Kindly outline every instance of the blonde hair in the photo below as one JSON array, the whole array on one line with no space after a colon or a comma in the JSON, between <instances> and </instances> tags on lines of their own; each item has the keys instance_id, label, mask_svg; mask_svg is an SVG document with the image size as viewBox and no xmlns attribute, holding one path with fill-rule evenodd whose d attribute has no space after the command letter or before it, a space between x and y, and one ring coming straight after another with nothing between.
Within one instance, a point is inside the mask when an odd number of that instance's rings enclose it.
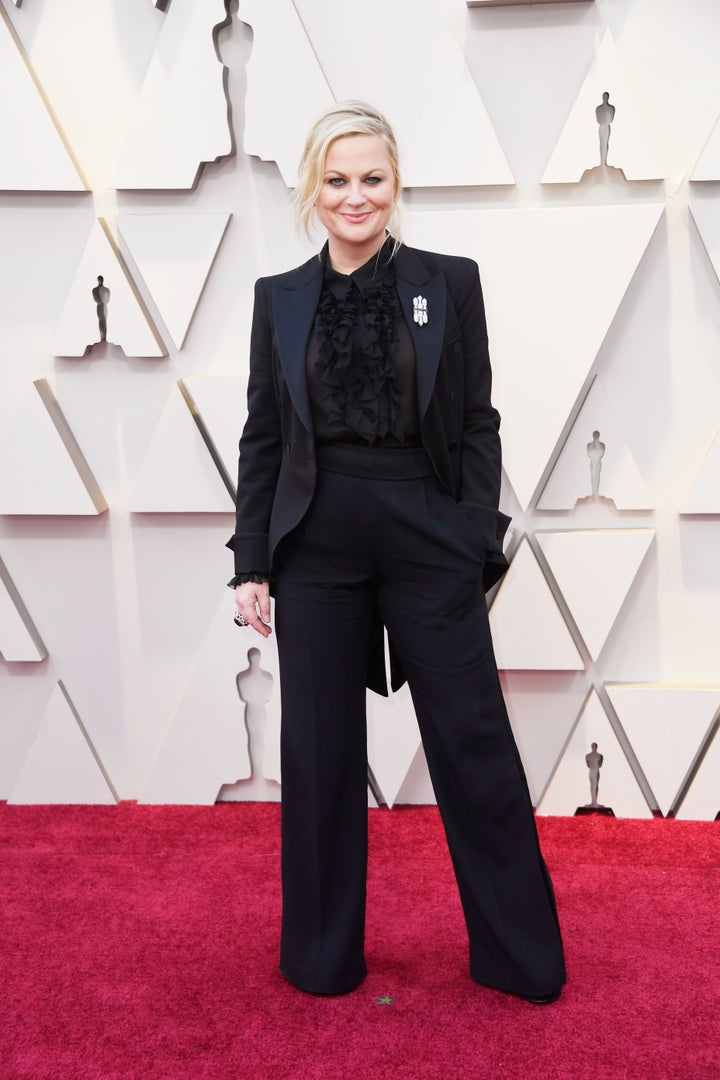
<instances>
[{"instance_id":1,"label":"blonde hair","mask_svg":"<svg viewBox=\"0 0 720 1080\"><path fill-rule=\"evenodd\" d=\"M333 142L341 137L362 134L379 136L383 142L392 166L394 185L394 207L387 229L396 239L396 247L399 246L400 214L399 200L402 190L397 143L392 129L384 116L367 103L355 99L337 103L325 111L312 126L306 140L298 169L299 179L293 198L296 208L299 227L307 238L311 240L311 226L314 210L314 205L323 182L327 154Z\"/></svg>"}]
</instances>

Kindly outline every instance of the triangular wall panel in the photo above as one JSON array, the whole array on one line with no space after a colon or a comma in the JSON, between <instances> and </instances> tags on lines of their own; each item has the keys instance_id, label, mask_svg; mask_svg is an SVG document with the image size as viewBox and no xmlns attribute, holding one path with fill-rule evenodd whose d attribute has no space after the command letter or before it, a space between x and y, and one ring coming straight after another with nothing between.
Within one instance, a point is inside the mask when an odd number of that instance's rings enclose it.
<instances>
[{"instance_id":1,"label":"triangular wall panel","mask_svg":"<svg viewBox=\"0 0 720 1080\"><path fill-rule=\"evenodd\" d=\"M224 85L223 67L216 53L212 30L226 20L224 0L173 0L168 17L163 23L154 54L134 110L130 126L113 171L112 186L121 189L189 189L194 186L201 164L229 155L233 150ZM288 94L278 94L286 100Z\"/></svg>"},{"instance_id":2,"label":"triangular wall panel","mask_svg":"<svg viewBox=\"0 0 720 1080\"><path fill-rule=\"evenodd\" d=\"M53 692L37 733L8 798L9 804L114 804L117 800L117 796L62 683L58 683Z\"/></svg>"},{"instance_id":3,"label":"triangular wall panel","mask_svg":"<svg viewBox=\"0 0 720 1080\"><path fill-rule=\"evenodd\" d=\"M537 540L592 658L598 658L655 534L654 530L626 530L597 530L536 533Z\"/></svg>"},{"instance_id":4,"label":"triangular wall panel","mask_svg":"<svg viewBox=\"0 0 720 1080\"><path fill-rule=\"evenodd\" d=\"M572 816L577 809L591 803L589 771L586 758L594 741L603 757L599 775L598 803L613 810L616 817L651 818L652 814L605 713L595 690L592 690L581 713L563 754L538 806L538 814Z\"/></svg>"},{"instance_id":5,"label":"triangular wall panel","mask_svg":"<svg viewBox=\"0 0 720 1080\"><path fill-rule=\"evenodd\" d=\"M543 176L542 183L574 183L579 181L586 170L601 166L599 132L595 109L602 103L604 93L609 92L609 102L616 110L611 124L607 162L609 166L622 170L627 180L663 179L666 172L662 141L655 127L654 115L643 99L641 91L635 84L611 34L608 29L600 44L595 58L571 111Z\"/></svg>"},{"instance_id":6,"label":"triangular wall panel","mask_svg":"<svg viewBox=\"0 0 720 1080\"><path fill-rule=\"evenodd\" d=\"M572 509L580 502L593 501L591 465L590 455L595 452L594 432L598 431L602 454L599 463L598 501L611 500L618 510L648 510L653 508L653 499L643 480L623 434L612 406L596 376L588 393L537 504L540 510L557 510Z\"/></svg>"},{"instance_id":7,"label":"triangular wall panel","mask_svg":"<svg viewBox=\"0 0 720 1080\"><path fill-rule=\"evenodd\" d=\"M177 347L182 349L187 332L230 218L230 213L207 213L203 214L122 214L117 217L118 232L125 241L152 298Z\"/></svg>"},{"instance_id":8,"label":"triangular wall panel","mask_svg":"<svg viewBox=\"0 0 720 1080\"><path fill-rule=\"evenodd\" d=\"M322 0L296 0L296 5L315 52L337 100L367 98L367 56L373 56L373 101L381 101L383 110L391 119L401 149L403 181L407 187L514 184L514 180L479 93L466 64L453 5L420 5L414 0L365 0L363 19L350 21L340 6L329 6ZM432 153L428 153L428 132L432 132ZM404 42L400 52L396 42ZM384 33L376 33L381 24Z\"/></svg>"},{"instance_id":9,"label":"triangular wall panel","mask_svg":"<svg viewBox=\"0 0 720 1080\"><path fill-rule=\"evenodd\" d=\"M127 357L163 357L167 352L124 263L117 251L106 223L100 219L93 226L84 252L75 273L56 329L54 351L57 356L83 356L92 345L102 341L98 298L93 291L102 288L109 290L109 298L105 306L106 340L121 347Z\"/></svg>"},{"instance_id":10,"label":"triangular wall panel","mask_svg":"<svg viewBox=\"0 0 720 1080\"><path fill-rule=\"evenodd\" d=\"M716 515L720 514L720 432L719 432L702 465L682 505L680 514Z\"/></svg>"},{"instance_id":11,"label":"triangular wall panel","mask_svg":"<svg viewBox=\"0 0 720 1080\"><path fill-rule=\"evenodd\" d=\"M606 690L663 814L670 810L691 765L705 738L720 707L720 686L713 687L607 684ZM718 808L720 808L720 777L718 777Z\"/></svg>"},{"instance_id":12,"label":"triangular wall panel","mask_svg":"<svg viewBox=\"0 0 720 1080\"><path fill-rule=\"evenodd\" d=\"M408 686L405 684L398 692L389 694L387 698L368 692L367 710L368 726L368 760L381 792L388 806L393 806L421 743L418 726Z\"/></svg>"},{"instance_id":13,"label":"triangular wall panel","mask_svg":"<svg viewBox=\"0 0 720 1080\"><path fill-rule=\"evenodd\" d=\"M246 67L247 89L245 104L244 149L247 154L254 155L265 161L276 161L286 186L295 187L297 183L297 166L300 159L306 134L315 120L335 99L305 31L293 0L276 0L271 9L263 0L239 0L238 18L253 28L253 49ZM278 94L277 87L285 82L292 85L292 93Z\"/></svg>"},{"instance_id":14,"label":"triangular wall panel","mask_svg":"<svg viewBox=\"0 0 720 1080\"><path fill-rule=\"evenodd\" d=\"M484 290L493 370L493 400L502 417L503 459L507 475L523 509L530 502L608 330L664 209L661 204L514 210L409 212L404 215L405 240L416 247L473 257L478 261ZM522 304L522 317L518 317L519 297Z\"/></svg>"},{"instance_id":15,"label":"triangular wall panel","mask_svg":"<svg viewBox=\"0 0 720 1080\"><path fill-rule=\"evenodd\" d=\"M0 190L71 191L85 191L86 187L79 174L48 111L10 20L0 4L0 148Z\"/></svg>"},{"instance_id":16,"label":"triangular wall panel","mask_svg":"<svg viewBox=\"0 0 720 1080\"><path fill-rule=\"evenodd\" d=\"M14 429L0 459L0 513L16 515L97 515L107 510L107 504L47 380L38 380L26 400L16 421Z\"/></svg>"},{"instance_id":17,"label":"triangular wall panel","mask_svg":"<svg viewBox=\"0 0 720 1080\"><path fill-rule=\"evenodd\" d=\"M676 818L687 820L715 820L720 814L720 736L717 730L709 748L705 755L686 796L676 812Z\"/></svg>"},{"instance_id":18,"label":"triangular wall panel","mask_svg":"<svg viewBox=\"0 0 720 1080\"><path fill-rule=\"evenodd\" d=\"M502 677L503 691L512 728L525 771L533 804L537 804L546 786L581 709L586 695L586 686L567 676L558 677L547 674L504 673Z\"/></svg>"},{"instance_id":19,"label":"triangular wall panel","mask_svg":"<svg viewBox=\"0 0 720 1080\"><path fill-rule=\"evenodd\" d=\"M395 803L399 805L432 805L436 803L436 799L430 776L422 744L418 749L395 799Z\"/></svg>"},{"instance_id":20,"label":"triangular wall panel","mask_svg":"<svg viewBox=\"0 0 720 1080\"><path fill-rule=\"evenodd\" d=\"M234 605L231 590L226 590L149 775L141 791L139 802L165 804L172 803L213 804L225 784L234 787L233 799L241 798L243 785L247 792L246 798L268 798L267 779L279 780L279 682L275 636L263 640L253 632L238 627L233 623ZM238 690L237 676L248 669L252 659L247 655L250 649L259 649L259 667L271 675L271 684L269 696L263 683L257 696L243 688L246 698L265 708L261 777L251 776L249 737L246 721L246 707Z\"/></svg>"},{"instance_id":21,"label":"triangular wall panel","mask_svg":"<svg viewBox=\"0 0 720 1080\"><path fill-rule=\"evenodd\" d=\"M715 181L720 180L720 118L715 124L693 173L691 177L691 181Z\"/></svg>"},{"instance_id":22,"label":"triangular wall panel","mask_svg":"<svg viewBox=\"0 0 720 1080\"><path fill-rule=\"evenodd\" d=\"M174 384L135 482L128 507L133 512L176 513L202 513L233 512L233 501L178 384Z\"/></svg>"},{"instance_id":23,"label":"triangular wall panel","mask_svg":"<svg viewBox=\"0 0 720 1080\"><path fill-rule=\"evenodd\" d=\"M37 662L47 658L47 650L14 583L4 562L0 557L0 655L8 662Z\"/></svg>"},{"instance_id":24,"label":"triangular wall panel","mask_svg":"<svg viewBox=\"0 0 720 1080\"><path fill-rule=\"evenodd\" d=\"M295 186L304 135L319 114L336 100L367 98L367 56L373 56L373 101L379 101L391 121L402 150L403 178L406 187L499 184L515 183L477 88L468 69L456 31L457 19L453 9L435 6L429 13L412 0L397 0L390 6L382 0L365 0L362 19L349 19L343 8L311 0L280 0L271 6L252 0L240 0L239 17L253 27L253 51L248 68L245 150L266 160L276 160L287 186ZM275 90L279 84L293 84L293 94L278 96ZM432 131L433 153L427 153L428 133Z\"/></svg>"},{"instance_id":25,"label":"triangular wall panel","mask_svg":"<svg viewBox=\"0 0 720 1080\"><path fill-rule=\"evenodd\" d=\"M690 204L690 211L718 280L720 280L720 210L717 199L693 199Z\"/></svg>"},{"instance_id":26,"label":"triangular wall panel","mask_svg":"<svg viewBox=\"0 0 720 1080\"><path fill-rule=\"evenodd\" d=\"M191 377L180 380L181 389L189 406L202 425L206 438L210 441L228 481L234 489L237 480L238 458L238 444L247 416L247 376L223 376Z\"/></svg>"},{"instance_id":27,"label":"triangular wall panel","mask_svg":"<svg viewBox=\"0 0 720 1080\"><path fill-rule=\"evenodd\" d=\"M582 670L584 665L545 578L526 538L523 538L514 556L490 610L490 624L498 668L510 670Z\"/></svg>"}]
</instances>

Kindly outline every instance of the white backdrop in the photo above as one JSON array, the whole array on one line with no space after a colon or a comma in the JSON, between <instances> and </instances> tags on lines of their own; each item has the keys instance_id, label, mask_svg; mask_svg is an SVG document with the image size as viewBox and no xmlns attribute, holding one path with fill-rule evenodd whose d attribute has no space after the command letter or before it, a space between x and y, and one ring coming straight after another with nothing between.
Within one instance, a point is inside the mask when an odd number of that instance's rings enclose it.
<instances>
[{"instance_id":1,"label":"white backdrop","mask_svg":"<svg viewBox=\"0 0 720 1080\"><path fill-rule=\"evenodd\" d=\"M512 515L511 570L491 601L491 621L512 721L539 813L571 813L591 799L585 756L594 741L603 755L598 799L623 817L667 813L711 819L720 811L720 629L720 451L720 124L720 10L715 0L617 0L472 9L462 0L365 0L360 21L342 0L171 0L164 12L146 0L0 0L0 797L16 802L116 801L188 802L279 797L277 668L274 649L233 627L229 551L236 444L243 419L253 281L301 262L313 251L296 235L289 199L300 142L317 112L334 99L362 96L386 111L400 138L406 182L404 237L411 243L477 258L484 285L505 453L503 508ZM388 804L433 800L407 689L388 699L369 699L369 752L377 792ZM606 89L615 106L607 168L600 168L595 109ZM604 445L598 497L592 498L588 445L596 428ZM99 341L97 275L107 286L107 341Z\"/></svg>"}]
</instances>

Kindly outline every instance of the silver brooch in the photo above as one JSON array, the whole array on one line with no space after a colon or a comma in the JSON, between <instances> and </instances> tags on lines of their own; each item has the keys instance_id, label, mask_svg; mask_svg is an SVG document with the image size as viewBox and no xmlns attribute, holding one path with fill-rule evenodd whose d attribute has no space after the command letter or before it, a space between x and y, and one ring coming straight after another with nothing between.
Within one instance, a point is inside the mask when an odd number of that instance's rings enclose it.
<instances>
[{"instance_id":1,"label":"silver brooch","mask_svg":"<svg viewBox=\"0 0 720 1080\"><path fill-rule=\"evenodd\" d=\"M413 316L414 322L420 326L426 325L428 321L427 304L427 299L419 295L413 298Z\"/></svg>"}]
</instances>

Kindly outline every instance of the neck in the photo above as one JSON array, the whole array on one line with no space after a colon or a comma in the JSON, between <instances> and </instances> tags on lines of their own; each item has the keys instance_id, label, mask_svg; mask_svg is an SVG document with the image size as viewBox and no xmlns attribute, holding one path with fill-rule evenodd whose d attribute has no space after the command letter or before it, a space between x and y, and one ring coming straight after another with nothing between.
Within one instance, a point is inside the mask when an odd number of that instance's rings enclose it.
<instances>
[{"instance_id":1,"label":"neck","mask_svg":"<svg viewBox=\"0 0 720 1080\"><path fill-rule=\"evenodd\" d=\"M347 249L344 245L336 246L331 239L328 245L328 258L333 269L340 273L348 275L359 268L380 251L387 238L387 233L379 245L375 243L366 247Z\"/></svg>"}]
</instances>

